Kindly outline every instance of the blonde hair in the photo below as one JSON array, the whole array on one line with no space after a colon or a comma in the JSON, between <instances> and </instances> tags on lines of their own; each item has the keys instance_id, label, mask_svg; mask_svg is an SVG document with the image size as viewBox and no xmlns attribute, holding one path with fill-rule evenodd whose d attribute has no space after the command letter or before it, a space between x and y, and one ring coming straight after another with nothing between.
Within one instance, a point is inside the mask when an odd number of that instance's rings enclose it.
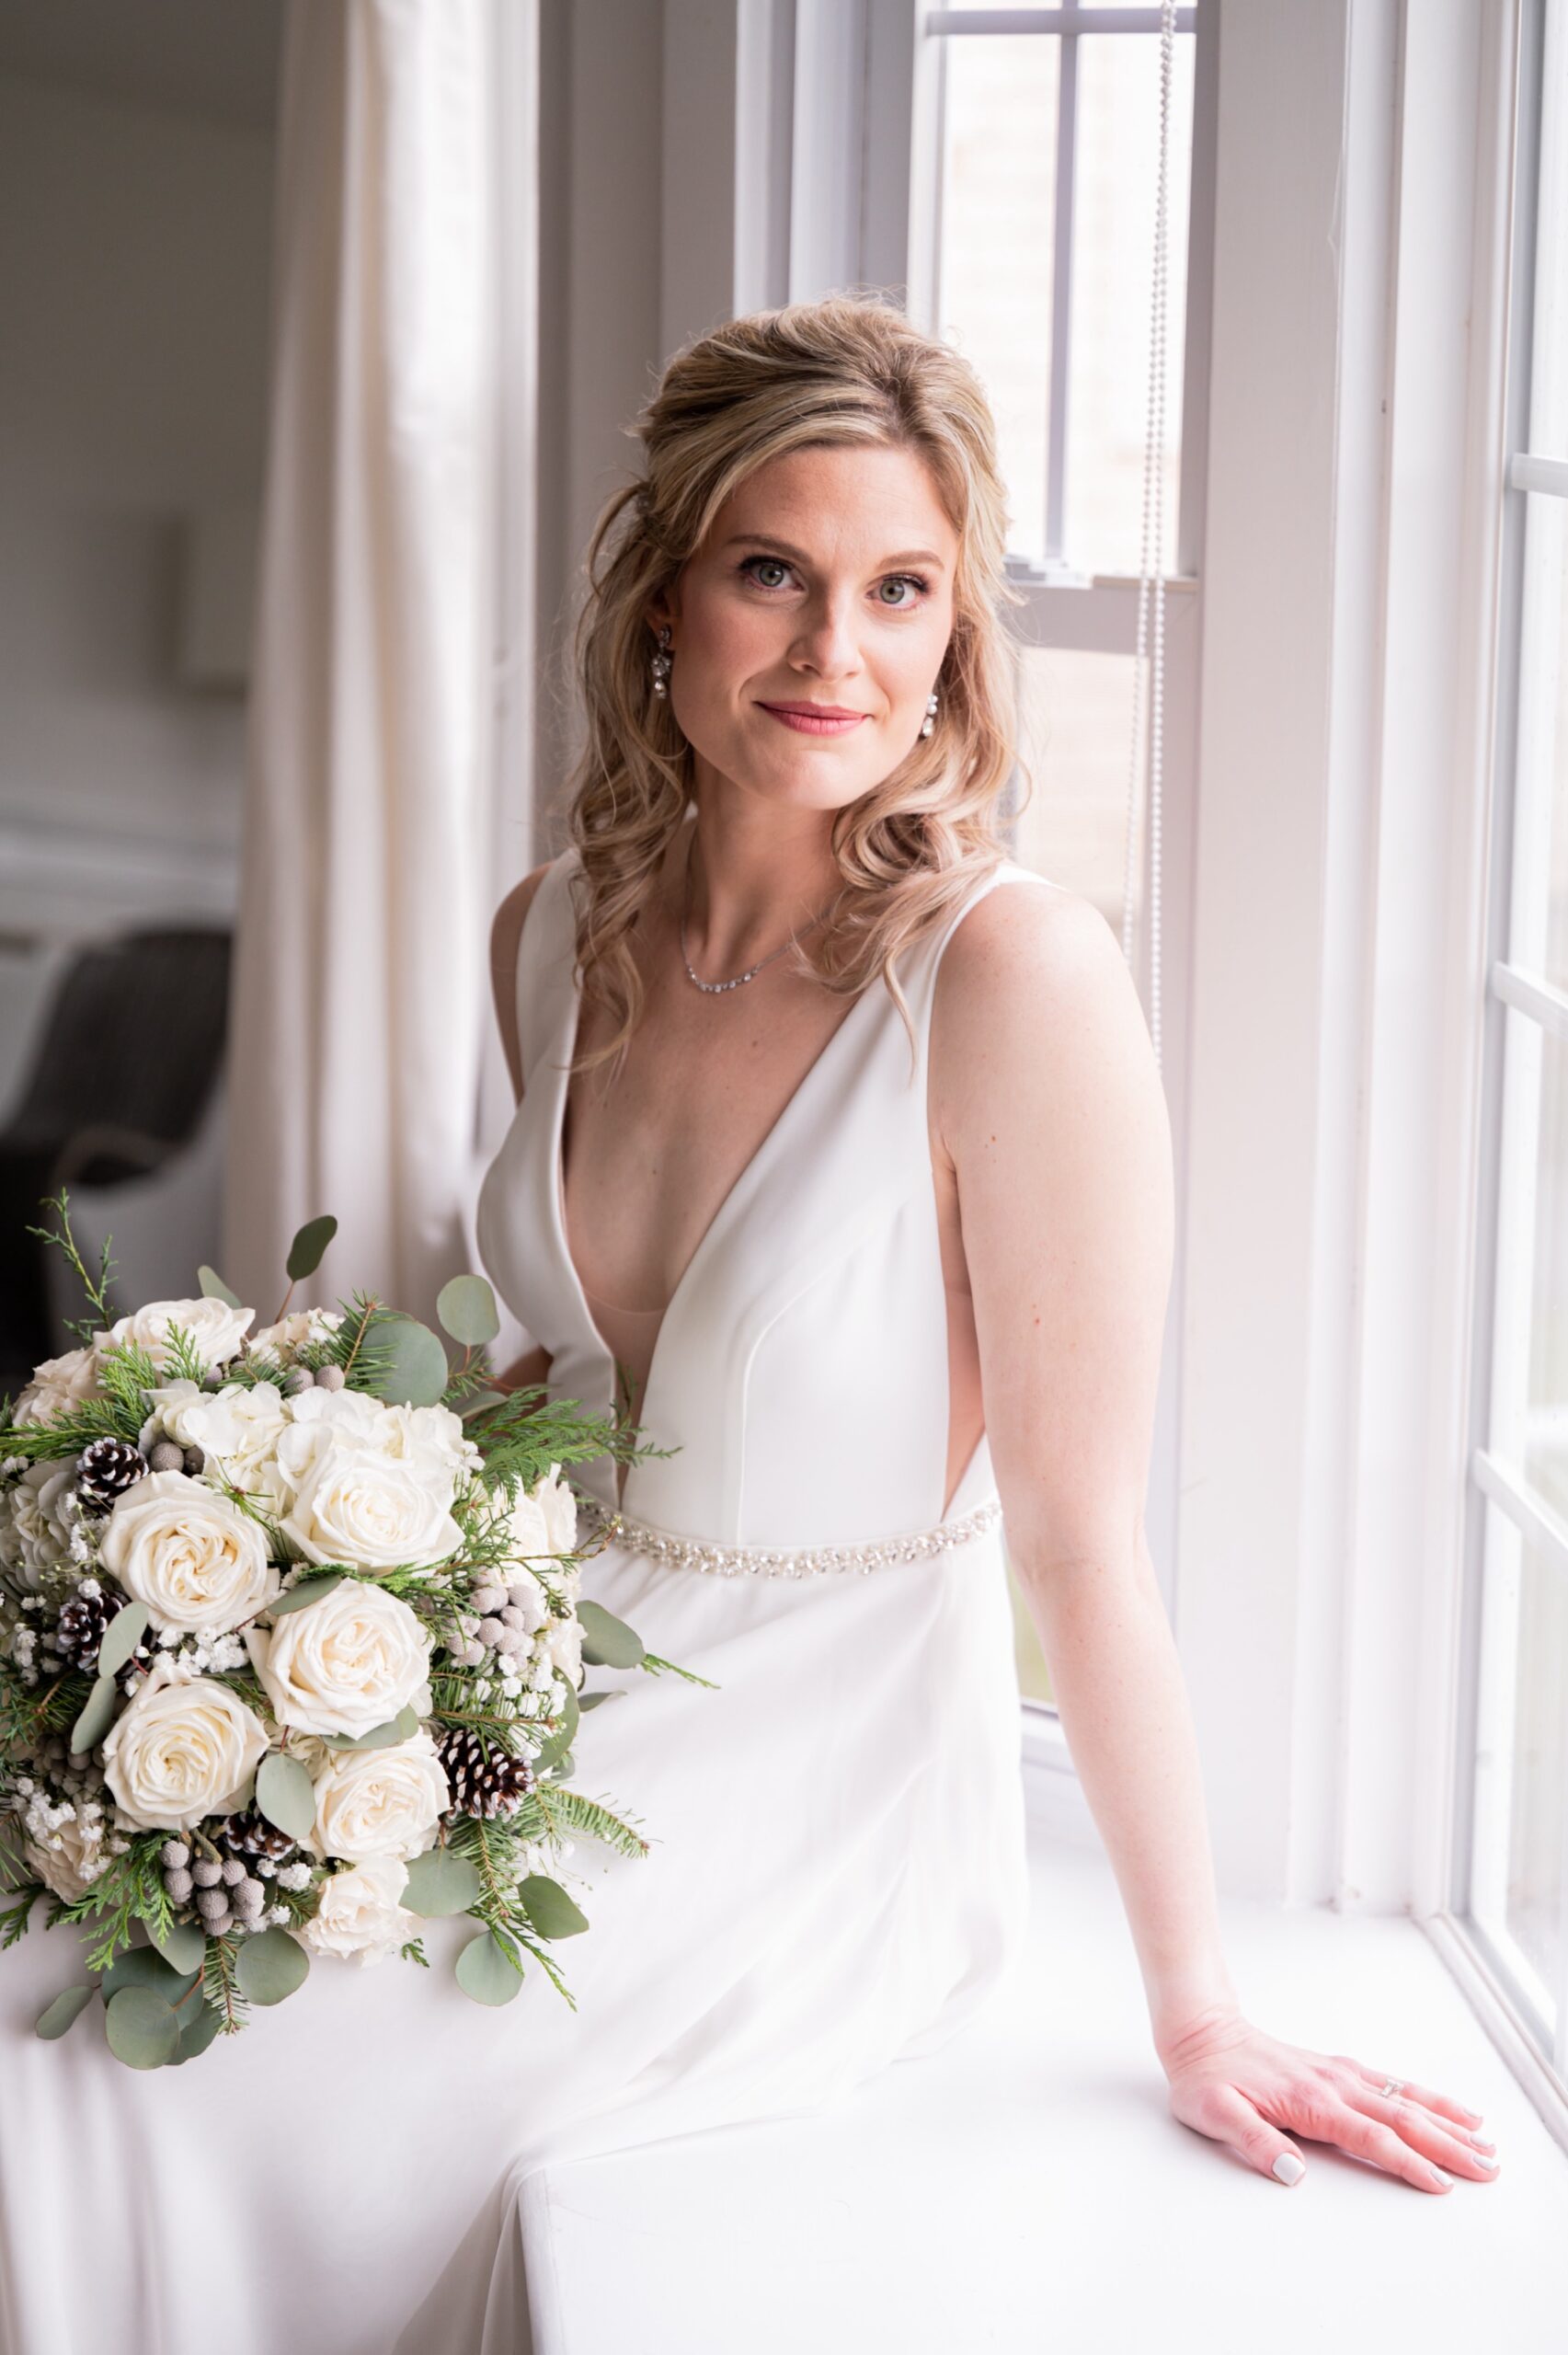
<instances>
[{"instance_id":1,"label":"blonde hair","mask_svg":"<svg viewBox=\"0 0 1568 2355\"><path fill-rule=\"evenodd\" d=\"M1004 850L995 813L1014 763L1013 665L1001 604L1020 600L1004 575L1007 517L991 413L979 377L961 353L922 333L882 296L836 295L734 319L678 352L631 431L645 443L644 477L616 492L601 511L587 554L587 592L571 648L586 722L585 747L567 784L567 830L581 861L576 955L585 985L618 1025L606 1045L573 1058L572 1071L624 1052L641 1013L644 987L626 938L694 794L693 757L666 699L652 695L647 606L704 540L724 503L757 468L790 451L857 442L909 448L924 460L958 540L953 628L937 683L941 700L935 729L879 785L833 814L831 845L842 881L822 922L787 952L794 968L836 994L856 995L880 972L915 1041L893 960L935 927Z\"/></svg>"}]
</instances>

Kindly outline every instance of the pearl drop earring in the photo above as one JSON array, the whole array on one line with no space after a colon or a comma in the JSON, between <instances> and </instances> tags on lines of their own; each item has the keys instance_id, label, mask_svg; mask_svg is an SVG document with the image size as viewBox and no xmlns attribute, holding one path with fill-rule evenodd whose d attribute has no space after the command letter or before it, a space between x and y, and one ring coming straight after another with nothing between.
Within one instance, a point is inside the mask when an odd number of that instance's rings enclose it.
<instances>
[{"instance_id":1,"label":"pearl drop earring","mask_svg":"<svg viewBox=\"0 0 1568 2355\"><path fill-rule=\"evenodd\" d=\"M652 658L651 665L654 695L662 698L668 695L668 681L672 663L672 657L670 651L671 634L670 626L661 626L658 633L658 646Z\"/></svg>"},{"instance_id":2,"label":"pearl drop earring","mask_svg":"<svg viewBox=\"0 0 1568 2355\"><path fill-rule=\"evenodd\" d=\"M921 738L929 738L933 732L939 699L936 691L933 690L928 698L926 707L926 715L922 722L920 732Z\"/></svg>"}]
</instances>

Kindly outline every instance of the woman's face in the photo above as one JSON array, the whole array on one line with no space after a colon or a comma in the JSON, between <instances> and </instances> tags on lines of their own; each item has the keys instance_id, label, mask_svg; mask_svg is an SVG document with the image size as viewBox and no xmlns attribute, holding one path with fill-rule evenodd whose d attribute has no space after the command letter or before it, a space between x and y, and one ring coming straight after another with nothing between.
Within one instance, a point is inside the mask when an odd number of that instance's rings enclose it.
<instances>
[{"instance_id":1,"label":"woman's face","mask_svg":"<svg viewBox=\"0 0 1568 2355\"><path fill-rule=\"evenodd\" d=\"M676 720L696 754L700 785L715 779L766 799L831 810L851 803L884 781L913 750L952 631L957 540L922 460L906 448L857 445L807 448L769 462L735 492L649 619L671 628L670 694Z\"/></svg>"}]
</instances>

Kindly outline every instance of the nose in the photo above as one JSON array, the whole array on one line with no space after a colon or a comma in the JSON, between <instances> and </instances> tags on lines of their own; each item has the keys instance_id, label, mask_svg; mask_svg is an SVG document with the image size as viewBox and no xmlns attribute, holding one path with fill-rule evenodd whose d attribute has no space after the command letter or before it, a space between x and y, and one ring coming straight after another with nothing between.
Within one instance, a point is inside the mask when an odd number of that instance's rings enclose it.
<instances>
[{"instance_id":1,"label":"nose","mask_svg":"<svg viewBox=\"0 0 1568 2355\"><path fill-rule=\"evenodd\" d=\"M841 593L826 590L814 595L801 614L799 628L790 654L794 665L828 681L851 675L863 666L855 626L854 591L846 588Z\"/></svg>"}]
</instances>

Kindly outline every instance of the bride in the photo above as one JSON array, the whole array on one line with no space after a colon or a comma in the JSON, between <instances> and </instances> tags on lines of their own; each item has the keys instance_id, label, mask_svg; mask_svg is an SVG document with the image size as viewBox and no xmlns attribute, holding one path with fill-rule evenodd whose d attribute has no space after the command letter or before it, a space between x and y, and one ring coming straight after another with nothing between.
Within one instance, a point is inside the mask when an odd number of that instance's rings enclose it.
<instances>
[{"instance_id":1,"label":"bride","mask_svg":"<svg viewBox=\"0 0 1568 2355\"><path fill-rule=\"evenodd\" d=\"M638 1422L636 1459L581 1466L585 1516L607 1528L581 1583L660 1655L707 1681L595 1670L612 1697L581 1719L573 1786L635 1806L647 1855L574 1855L590 1929L566 1959L575 2010L537 1975L498 2013L452 1987L441 1922L428 1924L435 1969L316 1971L306 2001L180 2071L127 2072L93 2039L40 2044L25 2034L59 1977L41 1937L8 1955L0 2165L0 2355L60 2355L104 2332L132 2355L191 2355L219 2337L234 2355L565 2355L530 2318L519 2190L539 2165L830 2105L882 2068L949 2039L1019 1961L1027 1902L1009 1562L1040 1632L1067 1737L1122 1892L1174 2116L1287 2186L1304 2175L1299 2140L1339 2144L1429 2192L1494 2172L1470 2110L1437 2092L1279 2041L1242 2013L1220 1947L1196 1743L1141 1522L1173 1230L1170 1133L1140 1006L1113 936L1094 909L1005 856L995 813L1013 763L1001 488L988 405L968 364L881 303L842 297L732 322L675 357L642 419L643 477L611 500L593 539L577 656L587 736L567 812L569 844L500 905L492 936L500 1024L520 1100L477 1204L481 1259L536 1345L504 1377Z\"/></svg>"}]
</instances>

